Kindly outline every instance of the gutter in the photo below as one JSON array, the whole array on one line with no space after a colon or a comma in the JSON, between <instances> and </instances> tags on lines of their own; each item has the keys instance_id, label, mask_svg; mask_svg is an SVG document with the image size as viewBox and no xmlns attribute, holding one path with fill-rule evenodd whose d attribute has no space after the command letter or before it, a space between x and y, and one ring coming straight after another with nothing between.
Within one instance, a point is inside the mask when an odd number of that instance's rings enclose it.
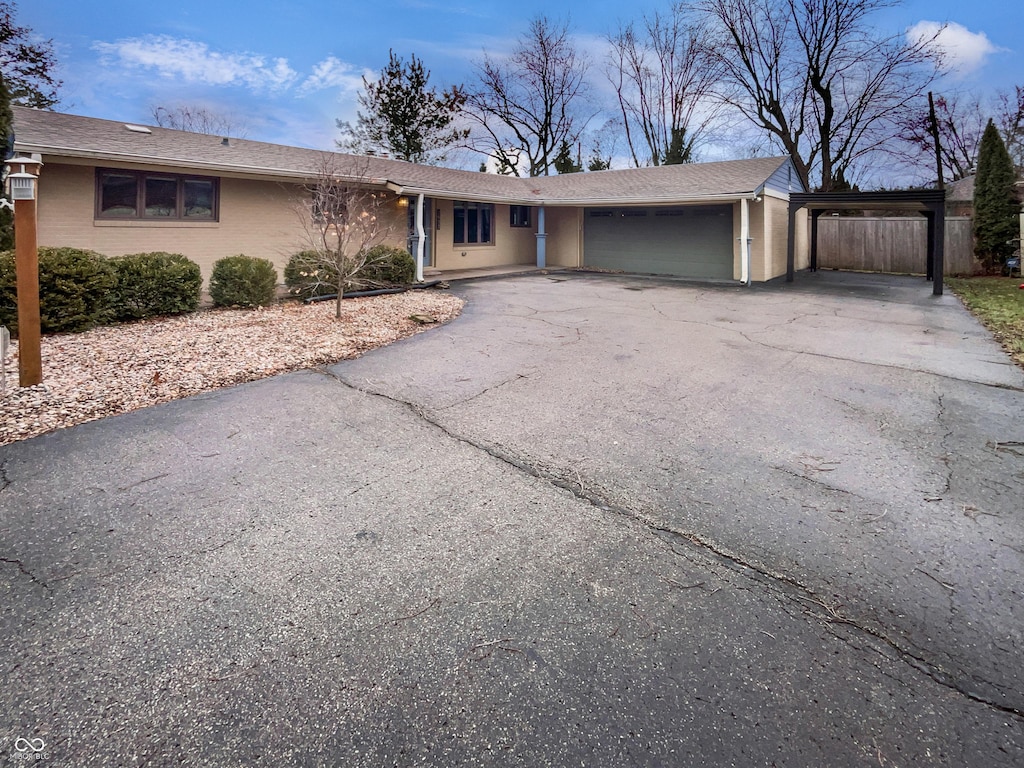
<instances>
[{"instance_id":1,"label":"gutter","mask_svg":"<svg viewBox=\"0 0 1024 768\"><path fill-rule=\"evenodd\" d=\"M202 162L171 157L140 156L136 154L104 151L92 151L18 142L16 146L16 151L56 155L67 157L92 160L108 160L132 163L145 166L173 165L177 167L199 170L224 172L265 177L284 178L296 181L307 181L317 175L315 170L302 170ZM370 177L340 176L339 180L356 182L381 186L387 185L387 179Z\"/></svg>"}]
</instances>

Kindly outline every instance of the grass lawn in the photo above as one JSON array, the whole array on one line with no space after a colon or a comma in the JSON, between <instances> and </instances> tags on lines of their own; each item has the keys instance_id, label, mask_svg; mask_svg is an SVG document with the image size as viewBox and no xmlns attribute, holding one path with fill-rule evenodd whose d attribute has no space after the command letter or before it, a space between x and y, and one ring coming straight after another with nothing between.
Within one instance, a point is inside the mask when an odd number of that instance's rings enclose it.
<instances>
[{"instance_id":1,"label":"grass lawn","mask_svg":"<svg viewBox=\"0 0 1024 768\"><path fill-rule=\"evenodd\" d=\"M1024 282L1023 278L991 277L975 277L971 278L947 278L945 282L960 298L970 311L978 317L993 333L1011 355L1016 362L1024 366L1024 290L1019 288Z\"/></svg>"}]
</instances>

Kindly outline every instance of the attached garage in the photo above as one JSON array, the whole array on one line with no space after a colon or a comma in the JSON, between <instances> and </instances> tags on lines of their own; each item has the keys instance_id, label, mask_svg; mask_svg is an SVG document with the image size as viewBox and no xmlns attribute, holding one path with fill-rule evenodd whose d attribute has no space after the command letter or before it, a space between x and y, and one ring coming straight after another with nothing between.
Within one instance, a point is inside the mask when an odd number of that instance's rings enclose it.
<instances>
[{"instance_id":1,"label":"attached garage","mask_svg":"<svg viewBox=\"0 0 1024 768\"><path fill-rule=\"evenodd\" d=\"M589 208L584 211L584 266L704 279L734 279L734 250L733 207L729 205L658 207Z\"/></svg>"}]
</instances>

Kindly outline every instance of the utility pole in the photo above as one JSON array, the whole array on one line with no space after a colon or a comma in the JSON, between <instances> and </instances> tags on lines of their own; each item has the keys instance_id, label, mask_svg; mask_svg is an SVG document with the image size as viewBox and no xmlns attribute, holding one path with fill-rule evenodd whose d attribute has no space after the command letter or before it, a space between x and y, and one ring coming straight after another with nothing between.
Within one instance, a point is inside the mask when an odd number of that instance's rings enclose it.
<instances>
[{"instance_id":1,"label":"utility pole","mask_svg":"<svg viewBox=\"0 0 1024 768\"><path fill-rule=\"evenodd\" d=\"M934 104L933 95L930 90L928 93L929 109L929 131L933 137L937 174L937 188L943 191L944 187L943 167L941 157L941 147L936 114Z\"/></svg>"}]
</instances>

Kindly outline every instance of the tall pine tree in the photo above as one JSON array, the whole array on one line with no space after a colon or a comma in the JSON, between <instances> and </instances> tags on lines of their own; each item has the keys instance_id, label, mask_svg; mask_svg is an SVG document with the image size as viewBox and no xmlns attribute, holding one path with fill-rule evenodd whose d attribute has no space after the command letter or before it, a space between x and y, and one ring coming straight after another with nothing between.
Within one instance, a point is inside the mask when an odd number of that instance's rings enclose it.
<instances>
[{"instance_id":1,"label":"tall pine tree","mask_svg":"<svg viewBox=\"0 0 1024 768\"><path fill-rule=\"evenodd\" d=\"M974 192L974 210L973 231L976 257L981 261L988 272L1002 265L1015 249L1014 239L1019 236L1019 222L1020 206L1015 193L1015 169L1001 136L993 121L989 120L980 142Z\"/></svg>"},{"instance_id":2,"label":"tall pine tree","mask_svg":"<svg viewBox=\"0 0 1024 768\"><path fill-rule=\"evenodd\" d=\"M582 172L582 166L573 155L573 148L566 139L563 139L560 145L558 153L553 162L554 168L559 175Z\"/></svg>"},{"instance_id":3,"label":"tall pine tree","mask_svg":"<svg viewBox=\"0 0 1024 768\"><path fill-rule=\"evenodd\" d=\"M428 85L430 73L413 53L408 64L390 51L389 62L375 83L363 78L364 92L358 98L360 108L355 126L339 119L336 123L346 137L337 143L342 148L362 154L385 153L398 159L419 163L438 164L446 160L446 150L468 137L468 130L454 125L467 98L459 86L440 93Z\"/></svg>"}]
</instances>

